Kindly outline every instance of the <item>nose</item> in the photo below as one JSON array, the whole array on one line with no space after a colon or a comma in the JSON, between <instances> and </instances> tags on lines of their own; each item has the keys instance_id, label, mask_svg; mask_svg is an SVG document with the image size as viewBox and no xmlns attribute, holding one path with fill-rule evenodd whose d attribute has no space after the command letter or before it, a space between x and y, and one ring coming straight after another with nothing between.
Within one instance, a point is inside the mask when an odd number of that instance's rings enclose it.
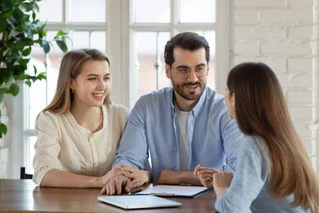
<instances>
[{"instance_id":1,"label":"nose","mask_svg":"<svg viewBox=\"0 0 319 213\"><path fill-rule=\"evenodd\" d=\"M198 80L198 78L196 74L195 75L195 70L193 69L191 69L189 75L187 79L189 82L194 82Z\"/></svg>"},{"instance_id":2,"label":"nose","mask_svg":"<svg viewBox=\"0 0 319 213\"><path fill-rule=\"evenodd\" d=\"M102 79L100 79L97 84L97 89L102 90L104 90L106 88L107 82L106 82Z\"/></svg>"}]
</instances>

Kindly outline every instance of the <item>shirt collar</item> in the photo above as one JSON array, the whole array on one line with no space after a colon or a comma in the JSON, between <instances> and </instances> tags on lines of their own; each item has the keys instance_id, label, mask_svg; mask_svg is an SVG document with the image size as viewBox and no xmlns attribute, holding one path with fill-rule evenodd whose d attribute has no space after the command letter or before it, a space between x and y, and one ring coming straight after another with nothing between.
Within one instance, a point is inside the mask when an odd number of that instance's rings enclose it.
<instances>
[{"instance_id":1,"label":"shirt collar","mask_svg":"<svg viewBox=\"0 0 319 213\"><path fill-rule=\"evenodd\" d=\"M191 111L191 112L193 115L193 116L197 117L198 114L202 105L203 105L203 103L206 99L206 95L207 91L206 87L203 92L200 97L200 98L198 102L195 106ZM172 114L173 116L176 112L176 108L174 102L175 102L175 98L174 89L172 88L170 95Z\"/></svg>"}]
</instances>

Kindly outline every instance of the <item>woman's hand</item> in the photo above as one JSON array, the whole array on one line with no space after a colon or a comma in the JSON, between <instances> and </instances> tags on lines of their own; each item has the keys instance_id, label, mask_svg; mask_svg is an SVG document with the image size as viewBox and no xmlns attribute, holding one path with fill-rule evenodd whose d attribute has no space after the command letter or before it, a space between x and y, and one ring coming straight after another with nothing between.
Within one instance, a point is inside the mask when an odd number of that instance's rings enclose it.
<instances>
[{"instance_id":1,"label":"woman's hand","mask_svg":"<svg viewBox=\"0 0 319 213\"><path fill-rule=\"evenodd\" d=\"M203 186L207 187L208 188L212 188L213 186L213 175L219 172L211 168L201 167L199 166L201 165L197 165L195 169L194 170L194 175L198 177Z\"/></svg>"}]
</instances>

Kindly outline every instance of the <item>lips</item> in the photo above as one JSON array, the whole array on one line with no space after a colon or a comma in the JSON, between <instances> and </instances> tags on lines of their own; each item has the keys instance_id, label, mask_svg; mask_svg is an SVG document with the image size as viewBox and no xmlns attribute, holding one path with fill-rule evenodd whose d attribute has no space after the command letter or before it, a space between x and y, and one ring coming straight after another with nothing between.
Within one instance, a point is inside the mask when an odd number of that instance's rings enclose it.
<instances>
[{"instance_id":1,"label":"lips","mask_svg":"<svg viewBox=\"0 0 319 213\"><path fill-rule=\"evenodd\" d=\"M188 84L184 85L184 87L191 88L196 88L200 86L201 85L197 83L195 84Z\"/></svg>"},{"instance_id":2,"label":"lips","mask_svg":"<svg viewBox=\"0 0 319 213\"><path fill-rule=\"evenodd\" d=\"M102 93L93 93L94 96L98 98L104 97L102 96L105 94Z\"/></svg>"}]
</instances>

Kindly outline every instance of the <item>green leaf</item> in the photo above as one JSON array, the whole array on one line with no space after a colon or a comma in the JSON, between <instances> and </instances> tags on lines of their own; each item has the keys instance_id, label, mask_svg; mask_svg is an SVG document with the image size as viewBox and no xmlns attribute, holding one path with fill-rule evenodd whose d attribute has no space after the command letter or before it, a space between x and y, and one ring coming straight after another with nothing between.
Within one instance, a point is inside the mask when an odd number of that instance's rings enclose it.
<instances>
[{"instance_id":1,"label":"green leaf","mask_svg":"<svg viewBox=\"0 0 319 213\"><path fill-rule=\"evenodd\" d=\"M34 21L36 18L36 13L34 12L32 12L32 20Z\"/></svg>"},{"instance_id":2,"label":"green leaf","mask_svg":"<svg viewBox=\"0 0 319 213\"><path fill-rule=\"evenodd\" d=\"M67 32L62 29L58 31L55 37L61 37L67 35Z\"/></svg>"},{"instance_id":3,"label":"green leaf","mask_svg":"<svg viewBox=\"0 0 319 213\"><path fill-rule=\"evenodd\" d=\"M13 84L9 87L9 91L13 96L17 96L19 92L19 86L18 85L14 83L15 84Z\"/></svg>"},{"instance_id":4,"label":"green leaf","mask_svg":"<svg viewBox=\"0 0 319 213\"><path fill-rule=\"evenodd\" d=\"M5 87L4 87L0 89L2 90L1 91L5 93L9 93L9 88Z\"/></svg>"},{"instance_id":5,"label":"green leaf","mask_svg":"<svg viewBox=\"0 0 319 213\"><path fill-rule=\"evenodd\" d=\"M46 80L46 72L41 72L37 75L37 79L42 80L42 79Z\"/></svg>"},{"instance_id":6,"label":"green leaf","mask_svg":"<svg viewBox=\"0 0 319 213\"><path fill-rule=\"evenodd\" d=\"M2 134L5 134L3 135L7 134L7 127L4 123L0 123L0 136L2 139Z\"/></svg>"},{"instance_id":7,"label":"green leaf","mask_svg":"<svg viewBox=\"0 0 319 213\"><path fill-rule=\"evenodd\" d=\"M4 93L1 89L0 91L0 102L2 102L4 98Z\"/></svg>"},{"instance_id":8,"label":"green leaf","mask_svg":"<svg viewBox=\"0 0 319 213\"><path fill-rule=\"evenodd\" d=\"M28 79L30 75L26 74L22 74L20 75L15 79L18 80L23 80Z\"/></svg>"},{"instance_id":9,"label":"green leaf","mask_svg":"<svg viewBox=\"0 0 319 213\"><path fill-rule=\"evenodd\" d=\"M9 10L4 12L0 14L0 16L6 19L12 18L11 17L12 15L14 10L12 9Z\"/></svg>"},{"instance_id":10,"label":"green leaf","mask_svg":"<svg viewBox=\"0 0 319 213\"><path fill-rule=\"evenodd\" d=\"M56 42L59 47L63 52L67 52L68 50L68 48L65 42L58 40L56 40Z\"/></svg>"},{"instance_id":11,"label":"green leaf","mask_svg":"<svg viewBox=\"0 0 319 213\"><path fill-rule=\"evenodd\" d=\"M0 33L5 31L7 27L7 23L5 19L1 18L0 19Z\"/></svg>"},{"instance_id":12,"label":"green leaf","mask_svg":"<svg viewBox=\"0 0 319 213\"><path fill-rule=\"evenodd\" d=\"M23 56L27 56L30 55L32 49L33 48L29 47L25 49L24 49L22 53Z\"/></svg>"},{"instance_id":13,"label":"green leaf","mask_svg":"<svg viewBox=\"0 0 319 213\"><path fill-rule=\"evenodd\" d=\"M34 73L36 76L37 73L37 69L35 65L33 65L34 69Z\"/></svg>"},{"instance_id":14,"label":"green leaf","mask_svg":"<svg viewBox=\"0 0 319 213\"><path fill-rule=\"evenodd\" d=\"M42 45L41 45L45 53L49 53L50 49L50 45L49 44L46 40L42 40Z\"/></svg>"},{"instance_id":15,"label":"green leaf","mask_svg":"<svg viewBox=\"0 0 319 213\"><path fill-rule=\"evenodd\" d=\"M20 6L23 10L24 9L25 12L27 12L31 11L33 7L33 3L24 3L20 4Z\"/></svg>"},{"instance_id":16,"label":"green leaf","mask_svg":"<svg viewBox=\"0 0 319 213\"><path fill-rule=\"evenodd\" d=\"M26 81L25 84L29 86L30 87L31 87L31 83L32 84L30 80Z\"/></svg>"}]
</instances>

